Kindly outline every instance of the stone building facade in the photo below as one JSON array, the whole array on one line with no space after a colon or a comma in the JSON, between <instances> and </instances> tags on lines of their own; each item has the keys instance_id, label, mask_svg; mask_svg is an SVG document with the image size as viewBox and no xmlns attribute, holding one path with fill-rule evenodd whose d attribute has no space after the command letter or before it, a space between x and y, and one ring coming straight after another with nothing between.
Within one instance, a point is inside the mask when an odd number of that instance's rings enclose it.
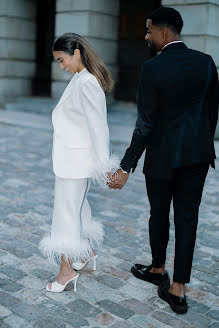
<instances>
[{"instance_id":1,"label":"stone building facade","mask_svg":"<svg viewBox=\"0 0 219 328\"><path fill-rule=\"evenodd\" d=\"M55 38L66 32L73 32L83 35L92 45L108 66L116 82L114 97L121 100L134 101L135 97L139 69L142 62L152 55L144 42L145 28L145 20L148 13L154 9L163 5L174 7L181 13L184 20L184 27L182 33L182 38L189 47L211 54L219 69L219 0L89 0L0 0L0 103L2 104L9 99L21 96L29 96L33 95L59 97L70 77L67 72L60 71L58 65L52 60L51 47Z\"/></svg>"}]
</instances>

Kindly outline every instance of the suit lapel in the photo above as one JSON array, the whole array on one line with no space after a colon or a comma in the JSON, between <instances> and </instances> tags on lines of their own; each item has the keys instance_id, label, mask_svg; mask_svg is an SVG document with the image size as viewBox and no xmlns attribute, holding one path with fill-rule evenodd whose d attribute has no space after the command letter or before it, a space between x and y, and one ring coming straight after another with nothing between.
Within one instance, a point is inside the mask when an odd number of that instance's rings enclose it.
<instances>
[{"instance_id":1,"label":"suit lapel","mask_svg":"<svg viewBox=\"0 0 219 328\"><path fill-rule=\"evenodd\" d=\"M87 69L86 68L84 69L79 73L75 73L74 75L69 82L62 95L57 105L56 104L56 108L62 104L68 97L71 93L75 86L75 83L79 77L80 78L83 74L87 73Z\"/></svg>"}]
</instances>

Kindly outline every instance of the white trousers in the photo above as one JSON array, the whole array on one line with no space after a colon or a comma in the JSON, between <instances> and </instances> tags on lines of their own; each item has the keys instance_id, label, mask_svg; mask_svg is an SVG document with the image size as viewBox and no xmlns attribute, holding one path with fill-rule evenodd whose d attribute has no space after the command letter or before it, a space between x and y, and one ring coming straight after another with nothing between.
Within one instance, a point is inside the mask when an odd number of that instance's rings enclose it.
<instances>
[{"instance_id":1,"label":"white trousers","mask_svg":"<svg viewBox=\"0 0 219 328\"><path fill-rule=\"evenodd\" d=\"M56 176L55 181L54 208L52 221L51 234L44 237L40 242L40 250L54 263L56 258L60 259L63 254L67 260L69 258L73 261L83 260L89 256L92 252L93 248L101 243L103 238L103 232L102 225L92 219L91 209L87 199L87 195L90 185L90 180L85 178L83 179L63 179Z\"/></svg>"}]
</instances>

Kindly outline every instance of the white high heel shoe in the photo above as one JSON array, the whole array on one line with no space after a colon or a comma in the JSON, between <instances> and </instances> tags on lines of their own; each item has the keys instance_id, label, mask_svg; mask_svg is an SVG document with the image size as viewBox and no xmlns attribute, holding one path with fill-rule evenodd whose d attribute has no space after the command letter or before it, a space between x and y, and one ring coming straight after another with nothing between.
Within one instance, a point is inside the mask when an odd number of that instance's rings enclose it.
<instances>
[{"instance_id":1,"label":"white high heel shoe","mask_svg":"<svg viewBox=\"0 0 219 328\"><path fill-rule=\"evenodd\" d=\"M84 269L87 264L91 261L93 261L93 271L96 271L96 260L98 257L98 255L96 255L92 257L87 260L88 261L82 262L75 262L72 264L73 268L74 269L78 271Z\"/></svg>"},{"instance_id":2,"label":"white high heel shoe","mask_svg":"<svg viewBox=\"0 0 219 328\"><path fill-rule=\"evenodd\" d=\"M69 282L73 281L74 283L74 291L75 293L77 289L76 288L77 282L79 275L79 273L76 273L78 274L74 277L68 280L64 285L60 284L56 281L51 283L51 288L50 290L49 285L46 286L46 290L52 292L59 293L63 291Z\"/></svg>"}]
</instances>

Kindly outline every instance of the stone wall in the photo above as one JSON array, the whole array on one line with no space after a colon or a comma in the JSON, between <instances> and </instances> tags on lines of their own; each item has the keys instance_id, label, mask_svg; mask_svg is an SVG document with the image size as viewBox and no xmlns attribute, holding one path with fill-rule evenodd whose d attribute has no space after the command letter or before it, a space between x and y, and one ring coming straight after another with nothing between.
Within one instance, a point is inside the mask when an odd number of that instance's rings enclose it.
<instances>
[{"instance_id":1,"label":"stone wall","mask_svg":"<svg viewBox=\"0 0 219 328\"><path fill-rule=\"evenodd\" d=\"M161 4L172 7L179 11L183 18L184 22L184 26L182 32L182 39L186 44L187 46L211 55L214 60L216 65L219 73L219 0L163 0ZM219 124L218 122L215 138L219 140Z\"/></svg>"},{"instance_id":2,"label":"stone wall","mask_svg":"<svg viewBox=\"0 0 219 328\"><path fill-rule=\"evenodd\" d=\"M211 55L215 62L218 69L219 69L219 0L163 0L162 3L163 5L170 6L176 9L180 12L182 16L184 21L184 25L182 33L182 39L188 47L204 52Z\"/></svg>"},{"instance_id":3,"label":"stone wall","mask_svg":"<svg viewBox=\"0 0 219 328\"><path fill-rule=\"evenodd\" d=\"M57 37L67 32L73 32L84 36L103 60L112 74L113 78L117 78L117 49L118 45L117 41L118 37L119 11L119 0L61 0L57 0L56 5L56 13L55 36ZM58 97L62 94L67 82L71 78L69 74L60 70L57 63L53 62L52 76L53 80L52 85L52 93L53 97Z\"/></svg>"},{"instance_id":4,"label":"stone wall","mask_svg":"<svg viewBox=\"0 0 219 328\"><path fill-rule=\"evenodd\" d=\"M35 69L35 16L35 1L19 0L1 0L0 3L0 103L2 103L6 100L16 96L25 95L31 95L31 82Z\"/></svg>"}]
</instances>

